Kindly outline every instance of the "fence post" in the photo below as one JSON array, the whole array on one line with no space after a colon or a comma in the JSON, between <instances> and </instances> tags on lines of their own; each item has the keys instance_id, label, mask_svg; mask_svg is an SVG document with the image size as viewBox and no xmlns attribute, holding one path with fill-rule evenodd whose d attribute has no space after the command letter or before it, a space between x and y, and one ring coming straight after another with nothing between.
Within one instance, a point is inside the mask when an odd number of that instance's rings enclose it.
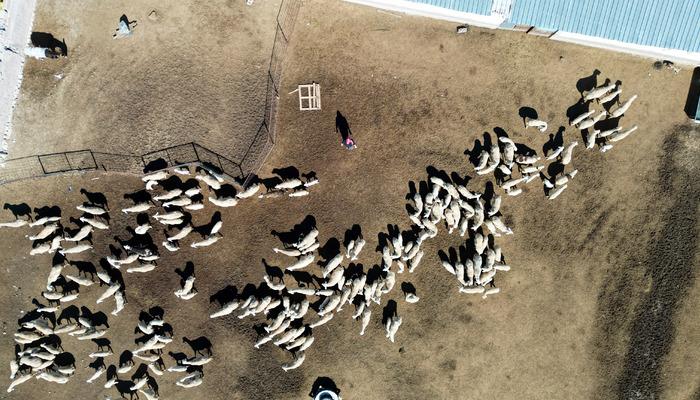
<instances>
[{"instance_id":1,"label":"fence post","mask_svg":"<svg viewBox=\"0 0 700 400\"><path fill-rule=\"evenodd\" d=\"M41 156L37 156L37 160L39 161L41 167L44 174L48 174L47 173L45 169L41 160Z\"/></svg>"},{"instance_id":2,"label":"fence post","mask_svg":"<svg viewBox=\"0 0 700 400\"><path fill-rule=\"evenodd\" d=\"M90 148L90 154L93 160L94 166L95 164L95 169L98 169L98 167L94 154L94 153ZM104 169L104 166L103 167ZM106 169L105 170L106 172Z\"/></svg>"},{"instance_id":3,"label":"fence post","mask_svg":"<svg viewBox=\"0 0 700 400\"><path fill-rule=\"evenodd\" d=\"M195 142L191 142L195 155L197 159L197 161L201 163L201 160L196 149L196 144Z\"/></svg>"}]
</instances>

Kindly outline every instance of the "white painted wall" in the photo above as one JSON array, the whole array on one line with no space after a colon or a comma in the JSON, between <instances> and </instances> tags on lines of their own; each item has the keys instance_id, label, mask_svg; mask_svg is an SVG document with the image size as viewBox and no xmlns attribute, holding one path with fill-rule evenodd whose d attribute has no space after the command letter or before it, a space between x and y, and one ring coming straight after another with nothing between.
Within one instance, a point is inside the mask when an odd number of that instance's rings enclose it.
<instances>
[{"instance_id":1,"label":"white painted wall","mask_svg":"<svg viewBox=\"0 0 700 400\"><path fill-rule=\"evenodd\" d=\"M679 50L640 45L596 37L567 32L559 31L549 38L555 40L579 44L594 47L617 51L660 60L669 60L675 63L690 65L700 65L700 53L696 53Z\"/></svg>"},{"instance_id":2,"label":"white painted wall","mask_svg":"<svg viewBox=\"0 0 700 400\"><path fill-rule=\"evenodd\" d=\"M496 29L504 21L503 17L497 15L487 16L477 14L461 12L425 4L402 0L344 0L348 2L365 5L382 9L414 15L467 24L482 27Z\"/></svg>"}]
</instances>

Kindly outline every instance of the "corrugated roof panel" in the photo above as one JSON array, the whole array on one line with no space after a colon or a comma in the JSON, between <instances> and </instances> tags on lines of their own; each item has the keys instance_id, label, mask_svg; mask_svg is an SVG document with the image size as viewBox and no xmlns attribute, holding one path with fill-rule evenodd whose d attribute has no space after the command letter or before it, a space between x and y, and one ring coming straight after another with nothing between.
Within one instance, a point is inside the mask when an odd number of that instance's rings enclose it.
<instances>
[{"instance_id":1,"label":"corrugated roof panel","mask_svg":"<svg viewBox=\"0 0 700 400\"><path fill-rule=\"evenodd\" d=\"M677 49L700 53L700 0L520 0L514 0L513 9L509 22L514 24L531 25L544 30L558 30L642 45Z\"/></svg>"},{"instance_id":2,"label":"corrugated roof panel","mask_svg":"<svg viewBox=\"0 0 700 400\"><path fill-rule=\"evenodd\" d=\"M412 2L425 4L439 7L456 11L485 15L490 15L492 0L408 0Z\"/></svg>"}]
</instances>

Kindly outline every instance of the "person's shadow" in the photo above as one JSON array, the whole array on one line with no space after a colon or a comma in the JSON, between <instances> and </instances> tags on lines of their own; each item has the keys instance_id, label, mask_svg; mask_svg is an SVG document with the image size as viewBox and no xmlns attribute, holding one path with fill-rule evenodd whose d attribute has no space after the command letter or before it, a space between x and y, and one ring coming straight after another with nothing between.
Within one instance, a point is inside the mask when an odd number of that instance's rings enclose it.
<instances>
[{"instance_id":1,"label":"person's shadow","mask_svg":"<svg viewBox=\"0 0 700 400\"><path fill-rule=\"evenodd\" d=\"M345 143L348 137L350 137L352 133L348 122L346 118L337 110L336 121L336 130L341 136L342 142Z\"/></svg>"}]
</instances>

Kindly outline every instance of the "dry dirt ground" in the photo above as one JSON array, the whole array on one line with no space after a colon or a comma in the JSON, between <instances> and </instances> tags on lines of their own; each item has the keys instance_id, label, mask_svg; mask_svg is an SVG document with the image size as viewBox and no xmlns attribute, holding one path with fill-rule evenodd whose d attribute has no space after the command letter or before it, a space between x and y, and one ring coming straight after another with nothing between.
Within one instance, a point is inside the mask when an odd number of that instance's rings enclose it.
<instances>
[{"instance_id":1,"label":"dry dirt ground","mask_svg":"<svg viewBox=\"0 0 700 400\"><path fill-rule=\"evenodd\" d=\"M262 119L268 66L275 30L275 18L280 4L280 0L262 1L248 7L241 1L172 2L120 0L107 2L60 1L47 0L38 2L34 31L50 33L59 40L65 40L69 57L56 60L28 60L24 70L25 78L14 118L15 134L9 152L11 158L43 153L86 148L113 153L140 154L172 145L195 141L236 161L243 157L255 134ZM131 37L116 40L112 38L122 13L137 24ZM156 11L157 21L147 17L152 10Z\"/></svg>"},{"instance_id":2,"label":"dry dirt ground","mask_svg":"<svg viewBox=\"0 0 700 400\"><path fill-rule=\"evenodd\" d=\"M292 42L281 93L291 92L298 83L321 82L324 111L299 113L295 95L281 97L277 144L260 175L269 177L274 167L294 166L301 172L315 171L322 182L305 198L253 200L223 211L224 240L205 250L165 254L155 271L139 276L125 275L129 303L123 313L111 319L108 336L116 353L133 345L133 331L139 311L159 304L175 330L176 341L166 350L187 351L179 338L206 335L214 345L215 361L205 367L204 385L187 391L176 387L172 375L157 378L163 399L303 399L318 376L332 377L345 399L553 399L700 399L700 318L697 313L700 302L698 235L698 129L688 124L682 111L691 71L655 71L648 60L506 32L475 29L463 36L455 36L453 24L390 14L348 4L307 2L302 8ZM341 237L353 224L359 224L368 243L359 261L367 268L380 261L376 236L390 224L409 229L405 206L409 183L426 179L427 167L474 176L466 151L499 126L513 139L540 152L549 135L524 129L518 108L532 106L550 125L548 134L565 125L564 141L581 140L580 133L567 125L566 110L579 99L576 82L598 68L605 77L622 81L624 98L636 93L640 97L622 120L623 126L639 125L640 129L605 154L576 147L572 164L580 173L556 201L545 200L539 181L531 182L520 197L505 198L501 211L516 234L498 239L512 271L497 275L502 293L486 299L458 293L456 280L442 269L436 252L462 243L459 237L442 232L425 246L426 256L416 273L400 275L396 290L382 300L395 299L404 322L393 345L384 336L377 307L366 336L359 336L359 322L351 320L349 308L314 333L316 339L302 368L283 374L279 366L289 355L270 346L255 351L253 321L228 317L210 322L208 296L230 283L240 289L248 283L259 283L264 272L261 258L276 266L288 261L270 251L278 242L269 231L286 231L310 214L315 218L322 242ZM0 310L6 333L1 340L3 366L12 356L11 336L20 311L32 308L30 300L39 294L50 264L49 256L28 257L30 244L20 229L1 232L0 251L6 255ZM120 196L141 184L135 177L96 174L65 176L13 183L0 187L2 202L28 202L31 206L60 205L66 217L77 215L73 207L82 200L79 187L107 193L114 211L127 203ZM48 389L60 399L116 397L116 391L82 383L89 376L87 355L94 347L69 338L63 344L79 361L77 374L67 386L26 383L6 398L31 399ZM173 295L179 280L173 270L190 260L194 263L200 295L183 305ZM113 211L113 230L96 236L97 250L85 258L96 261L132 221ZM335 125L336 110L347 117L359 147L351 153L340 147ZM402 280L413 283L422 299L415 305L404 303L398 285ZM93 305L98 290L90 288L80 298L93 311L109 311L112 305ZM213 208L197 213L197 223L205 223ZM470 188L483 188L486 178L470 180ZM0 386L9 383L3 373ZM1 220L12 218L5 210Z\"/></svg>"}]
</instances>

